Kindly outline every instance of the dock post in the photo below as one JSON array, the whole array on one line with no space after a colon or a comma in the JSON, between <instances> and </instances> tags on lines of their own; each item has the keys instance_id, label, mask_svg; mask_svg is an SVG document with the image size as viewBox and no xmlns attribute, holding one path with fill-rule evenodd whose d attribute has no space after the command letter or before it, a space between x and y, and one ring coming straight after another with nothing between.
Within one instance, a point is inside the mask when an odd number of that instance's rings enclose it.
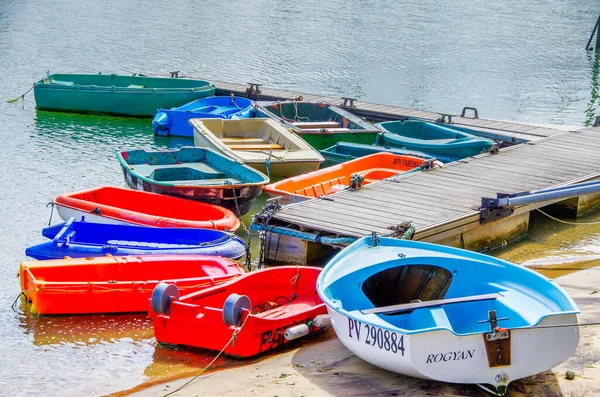
<instances>
[{"instance_id":1,"label":"dock post","mask_svg":"<svg viewBox=\"0 0 600 397\"><path fill-rule=\"evenodd\" d=\"M600 14L591 34L588 41L586 45L586 50L590 50L593 48L590 45L594 36L595 33L596 35L596 41L594 49L596 52L600 52Z\"/></svg>"}]
</instances>

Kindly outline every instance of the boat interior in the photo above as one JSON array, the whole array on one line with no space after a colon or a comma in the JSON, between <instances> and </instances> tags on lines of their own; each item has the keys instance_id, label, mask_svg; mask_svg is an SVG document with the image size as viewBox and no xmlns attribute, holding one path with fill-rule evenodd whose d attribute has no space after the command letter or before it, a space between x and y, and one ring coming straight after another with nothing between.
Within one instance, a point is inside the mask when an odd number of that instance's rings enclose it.
<instances>
[{"instance_id":1,"label":"boat interior","mask_svg":"<svg viewBox=\"0 0 600 397\"><path fill-rule=\"evenodd\" d=\"M110 244L131 247L141 247L151 249L170 249L195 247L204 242L210 242L215 245L221 242L226 243L229 239L229 235L223 232L210 229L199 229L191 231L185 228L169 228L166 234L165 229L140 226L124 225L115 225L75 221L69 226L65 226L54 238L55 244L83 242L87 243Z\"/></svg>"},{"instance_id":2,"label":"boat interior","mask_svg":"<svg viewBox=\"0 0 600 397\"><path fill-rule=\"evenodd\" d=\"M378 153L370 156L361 158L348 163L335 165L327 168L284 180L276 183L273 188L277 190L309 197L320 197L338 191L338 186L348 187L354 175L359 176L363 178L362 185L364 185L408 171L423 164L423 160L418 158L402 157L387 153ZM406 159L404 163L397 159Z\"/></svg>"},{"instance_id":3,"label":"boat interior","mask_svg":"<svg viewBox=\"0 0 600 397\"><path fill-rule=\"evenodd\" d=\"M272 117L279 118L297 129L301 131L319 130L323 129L334 132L341 132L367 129L374 130L374 127L355 116L337 107L323 103L299 102L279 102L272 104L261 105L262 109L269 113Z\"/></svg>"},{"instance_id":4,"label":"boat interior","mask_svg":"<svg viewBox=\"0 0 600 397\"><path fill-rule=\"evenodd\" d=\"M253 119L234 120L212 119L201 119L204 126L218 139L231 150L255 151L284 150L306 149L299 147L291 138L284 134L288 132L284 127L279 127L274 121L264 118L255 118ZM278 128L284 128L283 132Z\"/></svg>"},{"instance_id":5,"label":"boat interior","mask_svg":"<svg viewBox=\"0 0 600 397\"><path fill-rule=\"evenodd\" d=\"M227 285L207 290L201 290L181 297L179 301L186 304L198 305L213 310L222 311L223 305L230 294L235 292L240 295L245 295L250 299L252 314L259 318L266 319L278 319L282 317L292 316L312 308L322 303L314 287L320 269L305 267L275 267L266 272L250 273L232 282L236 288L227 288Z\"/></svg>"},{"instance_id":6,"label":"boat interior","mask_svg":"<svg viewBox=\"0 0 600 397\"><path fill-rule=\"evenodd\" d=\"M134 150L120 153L120 161L125 162L130 170L143 177L157 182L179 185L206 185L211 186L233 184L268 183L267 179L255 171L236 162L223 157L203 148L183 147L175 151L157 152L142 150Z\"/></svg>"},{"instance_id":7,"label":"boat interior","mask_svg":"<svg viewBox=\"0 0 600 397\"><path fill-rule=\"evenodd\" d=\"M575 310L563 295L555 294L559 301L554 300L535 291L534 280L529 288L502 282L502 277L498 278L497 283L493 281L484 282L478 276L466 281L463 274L458 282L456 273L445 266L440 266L425 264L408 264L397 266L391 266L373 274L362 270L342 277L327 288L327 295L333 298L353 318L363 318L375 325L396 327L407 333L446 329L458 335L489 332L488 311L496 310L499 327L514 328L534 325L544 317L560 311ZM413 309L399 309L396 305L404 306L421 302L432 305ZM390 307L388 312L364 314L375 308L386 308ZM457 298L457 303L445 304L433 301ZM361 293L357 293L347 286L361 284ZM496 298L487 298L493 294L497 294ZM395 312L391 307L395 306Z\"/></svg>"}]
</instances>

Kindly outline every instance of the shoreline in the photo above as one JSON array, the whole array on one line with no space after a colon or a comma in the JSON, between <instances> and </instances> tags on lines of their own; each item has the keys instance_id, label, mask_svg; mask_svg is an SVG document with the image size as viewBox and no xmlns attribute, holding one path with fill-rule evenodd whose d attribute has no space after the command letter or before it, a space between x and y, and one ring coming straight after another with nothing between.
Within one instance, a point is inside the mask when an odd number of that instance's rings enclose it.
<instances>
[{"instance_id":1,"label":"shoreline","mask_svg":"<svg viewBox=\"0 0 600 397\"><path fill-rule=\"evenodd\" d=\"M335 336L334 330L330 329L319 337L324 339L274 355L270 355L260 360L207 373L173 395L181 397L202 395L241 396L267 395L280 397L291 396L408 396L490 396L474 385L452 384L414 378L389 372L366 363L347 350ZM600 395L600 364L596 367L600 359L600 327L596 326L580 327L580 343L574 354L562 364L546 372L511 382L507 396L577 396ZM555 279L575 300L582 312L577 318L580 323L600 320L600 266L578 271ZM162 383L149 385L143 384L134 389L112 395L142 397L159 397L171 392L193 378L188 377ZM577 374L574 380L567 380L564 375L569 369Z\"/></svg>"}]
</instances>

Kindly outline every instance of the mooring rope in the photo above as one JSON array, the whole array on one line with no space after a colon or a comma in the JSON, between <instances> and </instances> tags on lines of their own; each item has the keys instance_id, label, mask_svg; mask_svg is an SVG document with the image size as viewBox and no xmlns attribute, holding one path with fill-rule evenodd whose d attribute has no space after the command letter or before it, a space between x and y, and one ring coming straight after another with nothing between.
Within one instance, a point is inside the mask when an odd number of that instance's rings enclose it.
<instances>
[{"instance_id":1,"label":"mooring rope","mask_svg":"<svg viewBox=\"0 0 600 397\"><path fill-rule=\"evenodd\" d=\"M560 223L577 226L578 225L600 225L600 222L571 222L562 220L558 218L552 216L538 208L536 210L538 211L549 218Z\"/></svg>"},{"instance_id":2,"label":"mooring rope","mask_svg":"<svg viewBox=\"0 0 600 397\"><path fill-rule=\"evenodd\" d=\"M181 390L186 387L193 382L205 372L223 353L226 348L237 338L237 336L244 326L246 322L250 316L250 314L248 314L245 319L241 326L234 331L231 337L227 343L208 365L203 368L200 372L191 379L178 388L164 395L163 397L167 397Z\"/></svg>"},{"instance_id":3,"label":"mooring rope","mask_svg":"<svg viewBox=\"0 0 600 397\"><path fill-rule=\"evenodd\" d=\"M8 103L12 103L16 102L20 99L23 99L24 101L24 98L31 90L35 88L35 86L32 86L30 89L20 96L13 99L7 100L5 101Z\"/></svg>"}]
</instances>

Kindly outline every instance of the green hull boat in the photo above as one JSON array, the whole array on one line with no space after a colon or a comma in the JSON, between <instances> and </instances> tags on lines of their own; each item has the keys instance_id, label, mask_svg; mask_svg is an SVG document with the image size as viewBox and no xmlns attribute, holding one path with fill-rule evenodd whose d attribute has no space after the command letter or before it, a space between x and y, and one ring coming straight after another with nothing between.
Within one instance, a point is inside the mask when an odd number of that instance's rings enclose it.
<instances>
[{"instance_id":1,"label":"green hull boat","mask_svg":"<svg viewBox=\"0 0 600 397\"><path fill-rule=\"evenodd\" d=\"M322 150L332 146L339 142L349 142L363 144L373 144L380 130L371 124L339 107L323 103L311 102L294 102L260 102L256 103L257 117L269 117L281 123L300 136L315 149Z\"/></svg>"},{"instance_id":2,"label":"green hull boat","mask_svg":"<svg viewBox=\"0 0 600 397\"><path fill-rule=\"evenodd\" d=\"M176 78L164 78L137 76L127 76L94 74L51 74L34 84L34 93L37 109L43 110L82 113L109 114L113 115L139 117L152 117L158 109L176 107L197 99L214 95L215 86L207 81Z\"/></svg>"}]
</instances>

